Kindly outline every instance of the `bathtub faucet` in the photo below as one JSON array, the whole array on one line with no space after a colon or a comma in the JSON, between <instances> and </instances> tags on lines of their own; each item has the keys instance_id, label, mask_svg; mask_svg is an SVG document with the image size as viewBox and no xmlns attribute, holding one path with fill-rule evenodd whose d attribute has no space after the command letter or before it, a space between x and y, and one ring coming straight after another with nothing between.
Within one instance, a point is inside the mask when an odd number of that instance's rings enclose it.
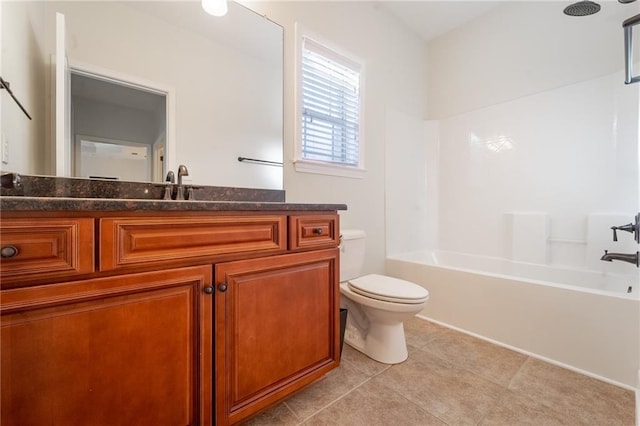
<instances>
[{"instance_id":1,"label":"bathtub faucet","mask_svg":"<svg viewBox=\"0 0 640 426\"><path fill-rule=\"evenodd\" d=\"M618 260L623 261L634 264L638 267L640 267L640 252L636 252L635 254L611 253L610 254L606 249L604 254L600 260L606 261L610 262L614 260Z\"/></svg>"}]
</instances>

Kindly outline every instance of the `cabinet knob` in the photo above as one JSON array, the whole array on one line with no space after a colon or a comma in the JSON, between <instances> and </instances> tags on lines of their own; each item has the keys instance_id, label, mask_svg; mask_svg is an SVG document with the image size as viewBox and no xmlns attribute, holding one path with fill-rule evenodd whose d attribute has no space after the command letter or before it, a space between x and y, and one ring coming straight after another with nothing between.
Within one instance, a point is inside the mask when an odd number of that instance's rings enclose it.
<instances>
[{"instance_id":1,"label":"cabinet knob","mask_svg":"<svg viewBox=\"0 0 640 426\"><path fill-rule=\"evenodd\" d=\"M221 292L225 292L227 289L227 284L225 283L223 283L218 285L218 290Z\"/></svg>"},{"instance_id":2,"label":"cabinet knob","mask_svg":"<svg viewBox=\"0 0 640 426\"><path fill-rule=\"evenodd\" d=\"M7 246L3 246L0 250L0 257L3 258L11 258L15 257L18 253L18 249L14 246L8 245Z\"/></svg>"},{"instance_id":3,"label":"cabinet knob","mask_svg":"<svg viewBox=\"0 0 640 426\"><path fill-rule=\"evenodd\" d=\"M314 228L313 231L313 233L318 235L322 235L323 231L323 229L321 228Z\"/></svg>"},{"instance_id":4,"label":"cabinet knob","mask_svg":"<svg viewBox=\"0 0 640 426\"><path fill-rule=\"evenodd\" d=\"M207 286L205 287L204 288L204 292L207 294L212 294L214 290L212 286Z\"/></svg>"}]
</instances>

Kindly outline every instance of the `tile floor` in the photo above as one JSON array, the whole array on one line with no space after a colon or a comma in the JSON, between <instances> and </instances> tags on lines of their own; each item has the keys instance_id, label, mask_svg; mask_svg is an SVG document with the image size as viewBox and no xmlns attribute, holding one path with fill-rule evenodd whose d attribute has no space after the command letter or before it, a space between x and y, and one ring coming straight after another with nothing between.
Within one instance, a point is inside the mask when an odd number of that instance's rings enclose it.
<instances>
[{"instance_id":1,"label":"tile floor","mask_svg":"<svg viewBox=\"0 0 640 426\"><path fill-rule=\"evenodd\" d=\"M375 362L345 344L340 367L313 385L245 423L245 425L391 425L395 426L416 425L536 425L564 425L635 426L635 396L633 392L561 368L415 317L404 324L410 358L403 363L391 366Z\"/></svg>"}]
</instances>

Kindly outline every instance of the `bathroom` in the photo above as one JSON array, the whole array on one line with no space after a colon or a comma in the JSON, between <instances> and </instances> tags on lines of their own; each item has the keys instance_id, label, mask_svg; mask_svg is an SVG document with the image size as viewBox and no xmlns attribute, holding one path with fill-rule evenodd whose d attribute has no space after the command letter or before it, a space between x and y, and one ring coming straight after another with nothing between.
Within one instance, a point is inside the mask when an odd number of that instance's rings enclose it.
<instances>
[{"instance_id":1,"label":"bathroom","mask_svg":"<svg viewBox=\"0 0 640 426\"><path fill-rule=\"evenodd\" d=\"M561 14L569 2L547 2L487 2L485 11L457 28L426 42L393 12L393 6L369 2L248 2L249 6L284 27L284 138L282 179L288 202L348 203L349 210L341 213L341 228L362 229L367 233L366 272L400 274L385 258L412 252L427 252L435 249L557 265L628 275L632 294L629 318L618 326L632 336L624 370L605 377L606 369L594 372L581 365L572 367L635 389L640 365L640 329L638 318L638 275L635 266L621 262L605 263L598 260L605 249L629 254L637 249L630 235L621 231L615 244L609 227L630 222L639 210L638 157L638 85L624 86L622 21L640 12L639 3L602 2L602 11L590 17L576 18ZM366 63L363 132L366 174L360 179L297 172L291 161L295 150L295 52L297 22L327 41L357 55ZM10 161L3 168L37 174L20 155L20 151L37 152L36 147L22 146L9 139ZM18 120L6 96L2 98L3 132ZM192 148L178 148L180 163L196 164ZM39 95L21 91L19 81L12 82L15 94L28 99ZM466 2L454 2L450 13L465 14ZM523 224L541 230L532 236L519 234ZM191 166L194 183L206 171ZM465 330L500 342L482 330ZM571 367L570 361L540 355ZM524 242L537 246L537 250L522 248Z\"/></svg>"}]
</instances>

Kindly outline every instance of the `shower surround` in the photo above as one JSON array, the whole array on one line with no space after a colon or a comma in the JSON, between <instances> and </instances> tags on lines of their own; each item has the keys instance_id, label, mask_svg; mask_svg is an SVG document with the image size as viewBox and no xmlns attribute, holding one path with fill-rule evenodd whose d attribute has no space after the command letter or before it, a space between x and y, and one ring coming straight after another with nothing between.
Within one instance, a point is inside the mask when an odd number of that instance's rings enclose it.
<instances>
[{"instance_id":1,"label":"shower surround","mask_svg":"<svg viewBox=\"0 0 640 426\"><path fill-rule=\"evenodd\" d=\"M622 71L451 116L442 120L424 122L395 111L387 111L387 164L387 274L416 281L435 293L422 314L435 320L628 387L637 387L640 362L640 328L639 269L630 263L600 261L605 249L611 252L634 253L640 249L629 232L620 232L616 243L610 226L631 223L639 210L638 87L624 86ZM568 293L563 284L545 280L544 288L558 287L558 291L540 291L540 304L521 310L528 293L536 283L535 279L527 285L516 284L519 280L501 272L498 281L472 278L476 275L417 273L435 269L416 269L413 259L432 252L459 253L466 259L491 258L506 264L570 270L603 281L596 291L577 280ZM620 303L602 323L596 320L604 312L593 302L581 305L580 301L602 297L602 304ZM587 362L584 355L604 341L613 342L599 359ZM580 332L580 346L553 329ZM411 137L392 138L397 128L410 129ZM623 283L622 290L607 291L604 284L613 281ZM540 317L524 315L537 309L549 311L542 323ZM417 168L414 181L402 178L409 166ZM470 264L456 267L466 271L487 274ZM534 335L529 327L517 328L514 324L532 324ZM565 294L575 294L575 299L564 298ZM569 303L563 310L560 300ZM486 303L485 309L480 309L478 303Z\"/></svg>"},{"instance_id":2,"label":"shower surround","mask_svg":"<svg viewBox=\"0 0 640 426\"><path fill-rule=\"evenodd\" d=\"M622 232L618 242L613 243L611 226L631 222L639 209L638 144L638 88L622 85L623 75L617 73L599 78L566 86L448 118L438 123L439 153L438 248L521 261L584 268L639 277L636 268L628 264L600 262L604 250L635 253L638 247L629 234Z\"/></svg>"}]
</instances>

